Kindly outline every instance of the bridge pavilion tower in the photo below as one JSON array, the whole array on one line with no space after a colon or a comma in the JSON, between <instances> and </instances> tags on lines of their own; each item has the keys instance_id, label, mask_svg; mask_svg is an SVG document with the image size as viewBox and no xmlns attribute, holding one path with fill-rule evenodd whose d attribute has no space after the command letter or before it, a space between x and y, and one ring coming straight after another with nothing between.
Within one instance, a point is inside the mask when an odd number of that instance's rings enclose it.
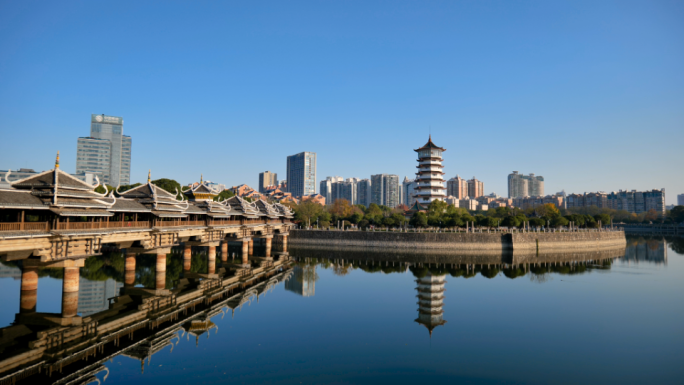
<instances>
[{"instance_id":1,"label":"bridge pavilion tower","mask_svg":"<svg viewBox=\"0 0 684 385\"><path fill-rule=\"evenodd\" d=\"M431 337L433 329L448 322L443 319L443 303L445 288L444 289L446 275L434 275L429 271L426 276L416 279L418 286L416 289L418 293L418 318L414 321L421 324L427 328Z\"/></svg>"},{"instance_id":2,"label":"bridge pavilion tower","mask_svg":"<svg viewBox=\"0 0 684 385\"><path fill-rule=\"evenodd\" d=\"M417 185L415 195L417 203L428 206L433 200L444 200L446 196L445 182L443 177L442 152L447 150L438 146L433 143L430 136L428 141L423 147L413 150L418 153L418 170L416 180Z\"/></svg>"}]
</instances>

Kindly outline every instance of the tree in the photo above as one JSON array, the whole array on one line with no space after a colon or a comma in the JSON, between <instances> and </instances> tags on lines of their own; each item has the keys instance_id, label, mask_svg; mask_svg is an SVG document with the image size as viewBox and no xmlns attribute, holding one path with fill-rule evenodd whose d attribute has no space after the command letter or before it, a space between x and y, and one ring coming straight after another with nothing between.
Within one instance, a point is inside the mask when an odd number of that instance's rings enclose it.
<instances>
[{"instance_id":1,"label":"tree","mask_svg":"<svg viewBox=\"0 0 684 385\"><path fill-rule=\"evenodd\" d=\"M140 184L142 183L134 183L136 184L127 185L123 185L119 186L118 191L123 193L124 192L137 187L142 185Z\"/></svg>"},{"instance_id":2,"label":"tree","mask_svg":"<svg viewBox=\"0 0 684 385\"><path fill-rule=\"evenodd\" d=\"M367 228L369 226L369 222L365 219L364 219L359 222L358 226L363 229Z\"/></svg>"},{"instance_id":3,"label":"tree","mask_svg":"<svg viewBox=\"0 0 684 385\"><path fill-rule=\"evenodd\" d=\"M560 216L560 212L558 208L553 204L552 203L548 203L543 205L539 206L535 209L536 214L541 217L546 217L553 218L558 217Z\"/></svg>"},{"instance_id":4,"label":"tree","mask_svg":"<svg viewBox=\"0 0 684 385\"><path fill-rule=\"evenodd\" d=\"M108 193L115 188L109 185L104 185L104 188L101 184L96 188L93 190L97 193L103 194L101 193ZM106 191L105 189L106 187Z\"/></svg>"},{"instance_id":5,"label":"tree","mask_svg":"<svg viewBox=\"0 0 684 385\"><path fill-rule=\"evenodd\" d=\"M349 220L350 220L351 223L356 224L357 224L363 220L363 214L357 212L353 214L352 214Z\"/></svg>"},{"instance_id":6,"label":"tree","mask_svg":"<svg viewBox=\"0 0 684 385\"><path fill-rule=\"evenodd\" d=\"M566 226L570 223L569 222L566 218L559 216L558 216L551 219L551 226L559 228L559 227Z\"/></svg>"},{"instance_id":7,"label":"tree","mask_svg":"<svg viewBox=\"0 0 684 385\"><path fill-rule=\"evenodd\" d=\"M539 218L530 218L529 222L530 226L535 227L541 227L546 225L546 223L543 219Z\"/></svg>"},{"instance_id":8,"label":"tree","mask_svg":"<svg viewBox=\"0 0 684 385\"><path fill-rule=\"evenodd\" d=\"M645 216L645 220L650 222L655 221L658 219L658 214L654 209L650 209L646 214Z\"/></svg>"},{"instance_id":9,"label":"tree","mask_svg":"<svg viewBox=\"0 0 684 385\"><path fill-rule=\"evenodd\" d=\"M226 189L222 191L217 195L217 196L212 199L215 201L220 201L225 200L234 196L235 194L230 190Z\"/></svg>"},{"instance_id":10,"label":"tree","mask_svg":"<svg viewBox=\"0 0 684 385\"><path fill-rule=\"evenodd\" d=\"M323 210L323 206L310 200L302 202L295 207L295 218L301 222L302 224L306 226L315 222Z\"/></svg>"},{"instance_id":11,"label":"tree","mask_svg":"<svg viewBox=\"0 0 684 385\"><path fill-rule=\"evenodd\" d=\"M668 217L672 219L675 223L680 223L684 222L684 206L676 206L671 210L670 211Z\"/></svg>"},{"instance_id":12,"label":"tree","mask_svg":"<svg viewBox=\"0 0 684 385\"><path fill-rule=\"evenodd\" d=\"M605 226L610 225L611 221L610 215L605 213L600 214L594 215L594 219L598 222L599 221L601 221L602 226Z\"/></svg>"},{"instance_id":13,"label":"tree","mask_svg":"<svg viewBox=\"0 0 684 385\"><path fill-rule=\"evenodd\" d=\"M172 194L176 194L176 190L178 193L177 198L181 198L182 196L181 190L182 192L181 185L177 181L170 179L164 178L154 180L150 182L155 185Z\"/></svg>"},{"instance_id":14,"label":"tree","mask_svg":"<svg viewBox=\"0 0 684 385\"><path fill-rule=\"evenodd\" d=\"M348 200L344 199L336 199L332 205L328 210L328 212L341 218L345 218L350 216L353 212L352 206L350 204Z\"/></svg>"},{"instance_id":15,"label":"tree","mask_svg":"<svg viewBox=\"0 0 684 385\"><path fill-rule=\"evenodd\" d=\"M391 218L393 219L395 226L403 226L407 221L404 215L396 213L394 214L392 214Z\"/></svg>"},{"instance_id":16,"label":"tree","mask_svg":"<svg viewBox=\"0 0 684 385\"><path fill-rule=\"evenodd\" d=\"M428 207L428 217L433 216L441 217L446 211L448 206L448 204L444 201L438 199L433 201L432 201Z\"/></svg>"},{"instance_id":17,"label":"tree","mask_svg":"<svg viewBox=\"0 0 684 385\"><path fill-rule=\"evenodd\" d=\"M519 217L509 216L503 219L501 223L502 226L505 226L510 228L514 227L518 227L520 223L520 222L518 218Z\"/></svg>"},{"instance_id":18,"label":"tree","mask_svg":"<svg viewBox=\"0 0 684 385\"><path fill-rule=\"evenodd\" d=\"M374 203L371 203L365 212L366 214L370 214L372 216L381 215L382 213L382 211L378 205Z\"/></svg>"},{"instance_id":19,"label":"tree","mask_svg":"<svg viewBox=\"0 0 684 385\"><path fill-rule=\"evenodd\" d=\"M415 212L410 221L410 224L415 227L420 228L427 227L428 221L427 215L425 213L421 212Z\"/></svg>"}]
</instances>

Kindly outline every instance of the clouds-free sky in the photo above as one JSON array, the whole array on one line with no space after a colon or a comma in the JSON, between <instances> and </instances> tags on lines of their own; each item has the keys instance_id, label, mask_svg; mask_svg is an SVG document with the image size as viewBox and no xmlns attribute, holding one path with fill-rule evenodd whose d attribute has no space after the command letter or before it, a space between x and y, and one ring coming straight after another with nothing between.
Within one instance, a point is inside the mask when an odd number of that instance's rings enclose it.
<instances>
[{"instance_id":1,"label":"clouds-free sky","mask_svg":"<svg viewBox=\"0 0 684 385\"><path fill-rule=\"evenodd\" d=\"M485 191L506 195L506 175L514 170L545 176L547 193L666 188L668 205L684 190L682 166L684 131L684 5L682 1L377 1L139 2L135 1L67 2L0 1L0 169L26 167L41 170L52 168L56 151L60 149L63 169L75 172L76 138L89 135L90 113L101 113L124 117L124 132L133 138L132 181L144 181L150 168L153 178L168 177L185 184L203 177L230 185L257 184L259 171L271 170L285 178L286 156L303 151L318 152L318 180L326 176L363 177L386 172L411 177L416 169L414 150L426 142L430 130L434 141L445 148L445 176L476 177L485 182Z\"/></svg>"}]
</instances>

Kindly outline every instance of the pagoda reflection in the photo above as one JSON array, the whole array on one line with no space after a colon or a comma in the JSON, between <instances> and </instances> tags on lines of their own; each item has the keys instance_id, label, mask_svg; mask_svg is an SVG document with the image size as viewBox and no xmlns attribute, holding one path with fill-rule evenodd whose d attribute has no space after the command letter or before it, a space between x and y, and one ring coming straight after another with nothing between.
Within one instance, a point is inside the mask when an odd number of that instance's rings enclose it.
<instances>
[{"instance_id":1,"label":"pagoda reflection","mask_svg":"<svg viewBox=\"0 0 684 385\"><path fill-rule=\"evenodd\" d=\"M427 328L431 337L434 329L438 326L443 325L447 322L443 318L443 304L446 280L446 274L434 274L429 271L423 277L419 277L415 280L418 285L416 289L418 293L418 317L415 321Z\"/></svg>"}]
</instances>

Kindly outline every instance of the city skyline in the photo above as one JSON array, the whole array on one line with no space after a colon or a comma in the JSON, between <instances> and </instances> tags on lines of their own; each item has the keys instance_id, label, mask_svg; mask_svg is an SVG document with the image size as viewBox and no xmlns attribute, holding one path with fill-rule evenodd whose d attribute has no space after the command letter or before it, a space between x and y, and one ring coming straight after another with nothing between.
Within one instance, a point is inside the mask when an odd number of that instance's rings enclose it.
<instances>
[{"instance_id":1,"label":"city skyline","mask_svg":"<svg viewBox=\"0 0 684 385\"><path fill-rule=\"evenodd\" d=\"M6 75L0 88L0 128L5 136L0 144L0 167L7 169L32 168L38 171L50 169L57 149L62 153L62 168L75 174L76 154L73 141L89 128L88 114L106 113L126 117L126 133L135 138L130 182L144 182L149 168L155 176L175 179L185 185L201 172L226 185L258 185L258 173L266 169L285 176L284 157L307 149L318 153L318 175L368 176L383 173L412 178L416 165L411 149L431 133L439 144L455 152L444 159L445 180L459 175L475 175L486 184L485 193L507 194L506 177L511 170L530 170L545 177L548 193L666 189L667 204L674 204L684 188L678 165L678 144L684 139L682 103L684 99L684 53L681 48L683 4L670 2L608 2L592 5L591 13L566 1L525 7L503 3L493 9L484 4L406 4L391 11L377 4L269 4L270 11L260 13L247 5L169 5L160 17L150 20L142 17L158 10L150 4L140 4L140 12L130 13L124 5L84 4L48 4L37 10L24 4L8 3L0 17L9 32L0 39L0 48L10 53L0 69ZM227 163L189 157L174 163L172 155L197 151L220 155L228 150ZM184 33L168 28L189 14L197 16ZM93 57L93 46L104 46L114 54L105 61ZM110 14L116 17L94 21L92 14ZM111 34L121 22L134 27ZM650 157L631 155L657 149ZM243 40L223 37L248 36Z\"/></svg>"}]
</instances>

